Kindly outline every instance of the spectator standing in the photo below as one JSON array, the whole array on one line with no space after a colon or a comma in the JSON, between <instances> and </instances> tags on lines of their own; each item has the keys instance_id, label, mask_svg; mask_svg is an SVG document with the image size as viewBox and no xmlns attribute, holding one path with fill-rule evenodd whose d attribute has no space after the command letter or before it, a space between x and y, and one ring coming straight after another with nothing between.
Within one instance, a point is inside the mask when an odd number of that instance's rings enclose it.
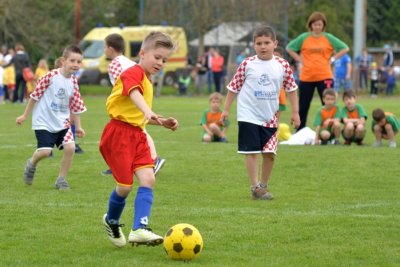
<instances>
[{"instance_id":1,"label":"spectator standing","mask_svg":"<svg viewBox=\"0 0 400 267\"><path fill-rule=\"evenodd\" d=\"M301 123L297 131L306 126L308 113L315 89L317 89L322 105L323 103L323 91L327 88L332 88L334 83L333 78L333 74L331 68L331 63L342 56L349 51L348 46L342 41L330 33L324 32L327 25L327 20L324 14L320 12L313 12L309 17L307 23L307 27L309 31L301 34L293 40L287 45L286 50L293 59L301 64L299 88L299 111Z\"/></svg>"},{"instance_id":2,"label":"spectator standing","mask_svg":"<svg viewBox=\"0 0 400 267\"><path fill-rule=\"evenodd\" d=\"M355 59L357 66L359 77L359 85L362 91L367 90L368 86L368 74L372 61L373 63L373 58L369 53L368 55L368 50L365 46L365 48L363 48L362 54L357 57Z\"/></svg>"},{"instance_id":3,"label":"spectator standing","mask_svg":"<svg viewBox=\"0 0 400 267\"><path fill-rule=\"evenodd\" d=\"M351 58L347 53L338 59L334 62L334 88L337 94L339 93L341 88L343 88L343 91L347 91L351 89L351 81L352 65Z\"/></svg>"},{"instance_id":4,"label":"spectator standing","mask_svg":"<svg viewBox=\"0 0 400 267\"><path fill-rule=\"evenodd\" d=\"M194 80L195 80L194 85L194 93L197 94L204 93L205 91L205 86L207 82L207 76L208 68L206 64L207 62L206 58L207 56L208 55L204 54L199 57L197 62L195 66L196 74Z\"/></svg>"},{"instance_id":5,"label":"spectator standing","mask_svg":"<svg viewBox=\"0 0 400 267\"><path fill-rule=\"evenodd\" d=\"M376 98L378 94L379 73L378 69L377 64L376 62L372 62L371 65L370 86L370 93L372 98Z\"/></svg>"},{"instance_id":6,"label":"spectator standing","mask_svg":"<svg viewBox=\"0 0 400 267\"><path fill-rule=\"evenodd\" d=\"M31 68L31 64L29 60L28 54L26 53L23 45L19 43L15 44L15 49L16 53L15 54L11 60L6 66L13 64L14 64L15 74L15 87L13 95L13 103L19 102L22 104L25 96L26 86L26 81L24 80L23 73L23 69L27 67Z\"/></svg>"},{"instance_id":7,"label":"spectator standing","mask_svg":"<svg viewBox=\"0 0 400 267\"><path fill-rule=\"evenodd\" d=\"M9 48L3 60L4 64L8 67L4 67L4 76L3 80L4 88L4 93L5 101L12 101L12 98L13 92L15 88L15 70L13 64L9 64L15 54L15 52L13 48Z\"/></svg>"},{"instance_id":8,"label":"spectator standing","mask_svg":"<svg viewBox=\"0 0 400 267\"><path fill-rule=\"evenodd\" d=\"M213 49L212 52L211 71L212 69L214 83L216 92L221 92L221 89L224 71L224 57L220 54L218 49Z\"/></svg>"},{"instance_id":9,"label":"spectator standing","mask_svg":"<svg viewBox=\"0 0 400 267\"><path fill-rule=\"evenodd\" d=\"M392 66L388 68L386 78L386 95L393 95L393 93L396 83L396 78L393 65Z\"/></svg>"}]
</instances>

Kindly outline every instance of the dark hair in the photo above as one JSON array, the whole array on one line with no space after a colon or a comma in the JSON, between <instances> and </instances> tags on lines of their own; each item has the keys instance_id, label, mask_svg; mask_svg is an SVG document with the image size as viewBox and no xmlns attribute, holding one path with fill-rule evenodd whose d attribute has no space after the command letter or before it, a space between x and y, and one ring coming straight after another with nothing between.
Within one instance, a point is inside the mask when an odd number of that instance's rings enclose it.
<instances>
[{"instance_id":1,"label":"dark hair","mask_svg":"<svg viewBox=\"0 0 400 267\"><path fill-rule=\"evenodd\" d=\"M71 45L69 46L68 46L64 49L62 57L63 56L65 58L69 58L67 57L71 54L69 53L76 53L81 55L83 54L81 49L76 45Z\"/></svg>"},{"instance_id":2,"label":"dark hair","mask_svg":"<svg viewBox=\"0 0 400 267\"><path fill-rule=\"evenodd\" d=\"M274 30L272 27L265 25L261 25L256 28L253 33L253 43L257 37L265 36L270 37L274 42L276 39L276 35Z\"/></svg>"},{"instance_id":3,"label":"dark hair","mask_svg":"<svg viewBox=\"0 0 400 267\"><path fill-rule=\"evenodd\" d=\"M311 24L313 23L320 20L322 21L324 25L322 31L324 31L327 25L327 20L324 14L320 12L316 11L317 12L313 12L309 17L307 22L307 26L308 30L312 31Z\"/></svg>"},{"instance_id":4,"label":"dark hair","mask_svg":"<svg viewBox=\"0 0 400 267\"><path fill-rule=\"evenodd\" d=\"M123 37L119 34L116 33L108 35L105 39L105 42L106 46L112 47L116 52L120 53L124 53L125 49L125 43Z\"/></svg>"},{"instance_id":5,"label":"dark hair","mask_svg":"<svg viewBox=\"0 0 400 267\"><path fill-rule=\"evenodd\" d=\"M285 50L280 46L277 46L274 50L274 52L279 53L279 57L282 57L283 58L285 54Z\"/></svg>"},{"instance_id":6,"label":"dark hair","mask_svg":"<svg viewBox=\"0 0 400 267\"><path fill-rule=\"evenodd\" d=\"M345 98L349 98L353 97L356 98L356 94L354 90L349 90L344 92L342 97L344 101Z\"/></svg>"},{"instance_id":7,"label":"dark hair","mask_svg":"<svg viewBox=\"0 0 400 267\"><path fill-rule=\"evenodd\" d=\"M336 97L336 93L334 89L330 88L326 88L323 92L323 97L324 97L328 95Z\"/></svg>"},{"instance_id":8,"label":"dark hair","mask_svg":"<svg viewBox=\"0 0 400 267\"><path fill-rule=\"evenodd\" d=\"M377 108L375 109L374 109L372 113L372 118L373 116L374 121L378 122L385 118L386 117L384 112L381 108Z\"/></svg>"},{"instance_id":9,"label":"dark hair","mask_svg":"<svg viewBox=\"0 0 400 267\"><path fill-rule=\"evenodd\" d=\"M167 49L174 50L175 46L170 36L162 32L156 31L158 32L152 32L146 36L142 43L142 47L141 47L143 50L156 49L159 47L162 47Z\"/></svg>"}]
</instances>

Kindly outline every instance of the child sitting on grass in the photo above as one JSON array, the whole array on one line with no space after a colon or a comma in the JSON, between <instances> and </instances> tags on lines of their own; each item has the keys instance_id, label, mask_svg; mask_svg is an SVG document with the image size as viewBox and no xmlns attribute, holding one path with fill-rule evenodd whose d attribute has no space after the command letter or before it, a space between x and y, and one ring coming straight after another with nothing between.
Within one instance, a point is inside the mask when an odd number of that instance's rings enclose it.
<instances>
[{"instance_id":1,"label":"child sitting on grass","mask_svg":"<svg viewBox=\"0 0 400 267\"><path fill-rule=\"evenodd\" d=\"M384 112L381 108L377 108L373 110L372 115L373 119L372 124L372 130L375 136L375 143L372 145L375 147L382 147L382 139L388 140L388 146L391 148L397 148L396 140L396 136L399 130L399 123L395 115L389 112Z\"/></svg>"},{"instance_id":2,"label":"child sitting on grass","mask_svg":"<svg viewBox=\"0 0 400 267\"><path fill-rule=\"evenodd\" d=\"M200 124L204 130L202 138L202 141L207 142L227 142L226 136L226 132L229 125L229 121L227 120L222 123L221 118L222 111L221 108L223 97L220 93L216 92L210 95L209 99L209 103L210 107L206 110L203 113Z\"/></svg>"},{"instance_id":3,"label":"child sitting on grass","mask_svg":"<svg viewBox=\"0 0 400 267\"><path fill-rule=\"evenodd\" d=\"M358 145L363 145L363 140L365 136L366 131L365 127L365 123L367 119L367 115L364 109L360 104L356 103L356 93L352 90L348 90L343 93L343 101L345 104L345 106L342 110L342 120L344 127L342 131L342 135L345 141L344 144L347 145L351 145L352 142L354 142Z\"/></svg>"},{"instance_id":4,"label":"child sitting on grass","mask_svg":"<svg viewBox=\"0 0 400 267\"><path fill-rule=\"evenodd\" d=\"M323 101L325 105L320 108L316 115L314 122L314 126L316 126L316 130L315 143L317 146L318 144L325 145L330 141L334 139L333 144L338 145L340 144L339 140L340 134L340 113L339 109L335 103L336 101L336 92L332 89L325 89L323 92Z\"/></svg>"}]
</instances>

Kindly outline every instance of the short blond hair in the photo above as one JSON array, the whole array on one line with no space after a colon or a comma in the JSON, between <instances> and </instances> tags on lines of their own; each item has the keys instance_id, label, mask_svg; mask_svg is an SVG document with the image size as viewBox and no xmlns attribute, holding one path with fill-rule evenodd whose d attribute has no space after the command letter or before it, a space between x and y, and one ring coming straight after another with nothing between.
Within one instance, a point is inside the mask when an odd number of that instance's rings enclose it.
<instances>
[{"instance_id":1,"label":"short blond hair","mask_svg":"<svg viewBox=\"0 0 400 267\"><path fill-rule=\"evenodd\" d=\"M146 36L142 43L141 49L145 50L156 49L160 47L167 48L165 49L173 50L175 49L175 45L172 40L170 36L164 33L159 31L154 31L156 32L152 32Z\"/></svg>"},{"instance_id":2,"label":"short blond hair","mask_svg":"<svg viewBox=\"0 0 400 267\"><path fill-rule=\"evenodd\" d=\"M218 92L213 92L215 93L210 94L209 98L209 102L210 102L215 99L219 101L221 104L223 100L223 98L222 94Z\"/></svg>"}]
</instances>

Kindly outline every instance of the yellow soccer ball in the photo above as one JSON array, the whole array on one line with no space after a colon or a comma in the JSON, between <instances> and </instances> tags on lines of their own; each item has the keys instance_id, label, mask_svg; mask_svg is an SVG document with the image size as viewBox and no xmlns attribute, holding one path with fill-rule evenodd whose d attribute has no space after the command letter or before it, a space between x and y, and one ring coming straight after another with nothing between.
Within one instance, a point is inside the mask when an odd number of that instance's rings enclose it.
<instances>
[{"instance_id":1,"label":"yellow soccer ball","mask_svg":"<svg viewBox=\"0 0 400 267\"><path fill-rule=\"evenodd\" d=\"M171 259L188 261L193 259L199 256L203 248L203 242L202 237L200 233L197 228L192 225L184 223L180 223L171 227L166 233L164 239L163 245L165 250L167 254Z\"/></svg>"}]
</instances>

